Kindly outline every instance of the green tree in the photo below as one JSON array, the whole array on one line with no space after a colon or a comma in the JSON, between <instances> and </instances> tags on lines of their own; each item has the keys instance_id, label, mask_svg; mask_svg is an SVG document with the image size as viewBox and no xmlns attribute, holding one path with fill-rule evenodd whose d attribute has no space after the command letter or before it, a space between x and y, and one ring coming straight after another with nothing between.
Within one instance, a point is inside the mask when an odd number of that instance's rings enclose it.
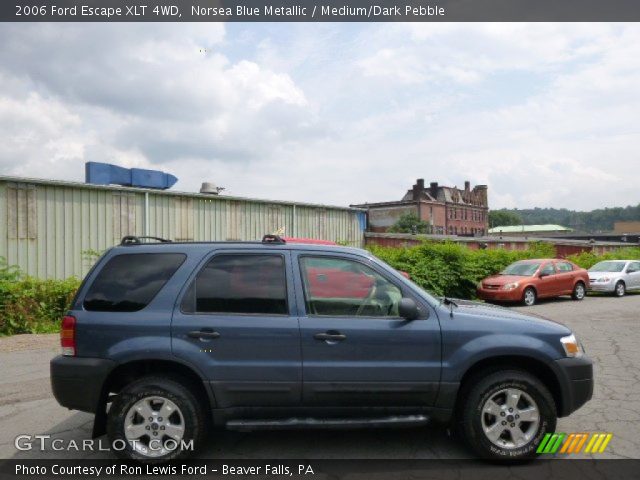
<instances>
[{"instance_id":1,"label":"green tree","mask_svg":"<svg viewBox=\"0 0 640 480\"><path fill-rule=\"evenodd\" d=\"M490 228L502 226L522 225L523 222L521 217L518 213L514 211L500 210L491 210L489 213L489 224Z\"/></svg>"},{"instance_id":2,"label":"green tree","mask_svg":"<svg viewBox=\"0 0 640 480\"><path fill-rule=\"evenodd\" d=\"M624 207L603 208L590 211L578 211L565 209L547 208L520 209L514 210L501 209L495 212L501 212L513 213L519 216L525 225L542 224L558 224L572 228L577 231L590 232L596 232L609 231L613 230L615 221L640 221L640 204L633 206L631 205Z\"/></svg>"},{"instance_id":3,"label":"green tree","mask_svg":"<svg viewBox=\"0 0 640 480\"><path fill-rule=\"evenodd\" d=\"M402 215L389 229L388 231L394 233L430 233L430 226L428 222L422 220L414 213L408 213Z\"/></svg>"}]
</instances>

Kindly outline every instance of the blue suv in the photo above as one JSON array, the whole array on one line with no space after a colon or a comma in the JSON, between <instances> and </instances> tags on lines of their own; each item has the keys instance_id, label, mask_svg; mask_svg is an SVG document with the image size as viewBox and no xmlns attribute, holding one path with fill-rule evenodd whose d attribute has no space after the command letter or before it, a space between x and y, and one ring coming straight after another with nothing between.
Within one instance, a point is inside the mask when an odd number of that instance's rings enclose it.
<instances>
[{"instance_id":1,"label":"blue suv","mask_svg":"<svg viewBox=\"0 0 640 480\"><path fill-rule=\"evenodd\" d=\"M88 274L61 325L62 354L51 361L52 390L62 406L95 414L93 437L106 433L118 456L145 461L176 460L199 448L213 426L241 430L328 427L339 428L421 426L431 421L449 423L478 455L487 458L525 459L535 456L537 445L546 433L555 431L557 417L567 416L591 398L593 389L592 364L569 328L549 320L481 303L435 298L364 249L287 242L277 236L266 236L262 242L175 243L166 241L152 243L137 237L124 237L122 244L107 251Z\"/></svg>"}]
</instances>

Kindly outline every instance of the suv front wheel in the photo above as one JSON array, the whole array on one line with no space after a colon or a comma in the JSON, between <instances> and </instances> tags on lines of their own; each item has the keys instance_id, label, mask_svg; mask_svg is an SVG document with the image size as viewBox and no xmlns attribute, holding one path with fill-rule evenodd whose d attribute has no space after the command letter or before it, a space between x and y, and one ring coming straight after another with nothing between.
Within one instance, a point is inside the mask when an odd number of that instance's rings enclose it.
<instances>
[{"instance_id":1,"label":"suv front wheel","mask_svg":"<svg viewBox=\"0 0 640 480\"><path fill-rule=\"evenodd\" d=\"M186 457L201 444L205 434L206 418L202 404L187 386L176 380L152 376L148 376L133 382L126 386L117 396L108 412L107 431L110 444L117 455L122 458L150 462L162 462Z\"/></svg>"},{"instance_id":2,"label":"suv front wheel","mask_svg":"<svg viewBox=\"0 0 640 480\"><path fill-rule=\"evenodd\" d=\"M492 373L479 380L469 392L463 405L460 428L464 437L472 449L483 458L492 459L521 460L535 457L538 444L545 434L554 432L557 418L555 403L548 389L535 377L523 371L515 370L508 370Z\"/></svg>"}]
</instances>

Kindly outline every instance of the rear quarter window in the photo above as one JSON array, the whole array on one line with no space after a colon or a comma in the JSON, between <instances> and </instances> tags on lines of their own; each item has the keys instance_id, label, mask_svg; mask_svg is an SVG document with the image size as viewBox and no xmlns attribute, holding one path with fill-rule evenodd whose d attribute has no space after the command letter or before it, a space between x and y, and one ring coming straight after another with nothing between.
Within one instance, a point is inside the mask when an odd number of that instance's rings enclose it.
<instances>
[{"instance_id":1,"label":"rear quarter window","mask_svg":"<svg viewBox=\"0 0 640 480\"><path fill-rule=\"evenodd\" d=\"M567 262L556 262L556 267L559 272L564 272L573 271L573 265Z\"/></svg>"},{"instance_id":2,"label":"rear quarter window","mask_svg":"<svg viewBox=\"0 0 640 480\"><path fill-rule=\"evenodd\" d=\"M124 254L115 256L108 260L91 285L83 301L83 308L90 311L127 312L134 312L144 308L148 305L185 260L186 255L173 253L146 253L144 254Z\"/></svg>"}]
</instances>

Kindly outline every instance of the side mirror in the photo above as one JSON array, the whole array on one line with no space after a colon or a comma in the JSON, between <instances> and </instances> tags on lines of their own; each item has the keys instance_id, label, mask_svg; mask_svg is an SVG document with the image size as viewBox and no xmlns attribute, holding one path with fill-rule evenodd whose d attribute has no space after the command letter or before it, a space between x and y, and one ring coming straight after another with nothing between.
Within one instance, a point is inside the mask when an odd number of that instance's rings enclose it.
<instances>
[{"instance_id":1,"label":"side mirror","mask_svg":"<svg viewBox=\"0 0 640 480\"><path fill-rule=\"evenodd\" d=\"M420 315L418 307L416 303L413 299L405 297L401 299L398 306L398 310L399 316L409 321L417 319Z\"/></svg>"},{"instance_id":2,"label":"side mirror","mask_svg":"<svg viewBox=\"0 0 640 480\"><path fill-rule=\"evenodd\" d=\"M539 278L543 278L550 275L550 274L546 272L542 272L539 274Z\"/></svg>"}]
</instances>

